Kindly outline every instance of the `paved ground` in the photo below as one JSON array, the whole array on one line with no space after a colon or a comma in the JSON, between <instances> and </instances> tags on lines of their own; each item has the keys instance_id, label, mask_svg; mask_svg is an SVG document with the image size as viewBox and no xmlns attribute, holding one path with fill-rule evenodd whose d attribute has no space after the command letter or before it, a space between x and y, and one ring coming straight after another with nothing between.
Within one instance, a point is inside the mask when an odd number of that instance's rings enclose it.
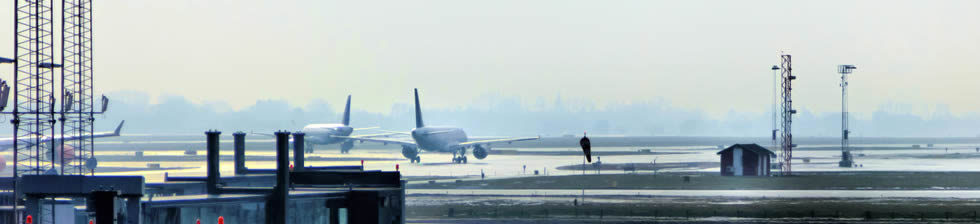
<instances>
[{"instance_id":1,"label":"paved ground","mask_svg":"<svg viewBox=\"0 0 980 224\"><path fill-rule=\"evenodd\" d=\"M959 222L973 222L969 220L922 220L906 219L884 220L839 219L757 219L735 218L713 218L689 219L645 219L641 218L637 219L627 218L597 219L552 218L554 219L410 219L405 223L432 223L436 224L451 223L471 223L482 224L511 223L515 224L534 223L569 223L576 224L599 223L663 223L667 224L676 223L749 223L753 224L776 223L866 223L872 224L875 223L936 223Z\"/></svg>"}]
</instances>

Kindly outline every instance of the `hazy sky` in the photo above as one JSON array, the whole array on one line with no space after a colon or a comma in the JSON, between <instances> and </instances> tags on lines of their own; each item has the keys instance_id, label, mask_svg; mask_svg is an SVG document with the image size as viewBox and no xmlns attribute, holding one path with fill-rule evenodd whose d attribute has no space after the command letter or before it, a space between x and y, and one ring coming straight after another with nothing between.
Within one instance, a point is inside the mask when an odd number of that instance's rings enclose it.
<instances>
[{"instance_id":1,"label":"hazy sky","mask_svg":"<svg viewBox=\"0 0 980 224\"><path fill-rule=\"evenodd\" d=\"M285 99L298 106L319 98L338 104L348 94L354 94L355 106L366 111L388 113L394 103L411 103L411 88L420 87L426 107L445 108L468 104L484 95L514 95L527 104L556 97L593 99L598 104L665 101L679 108L702 110L712 116L724 116L730 111L762 113L770 109L773 77L769 69L782 51L794 55L794 70L799 77L793 92L796 105L819 113L840 110L837 64L847 63L859 66L851 79L851 109L858 113L868 113L886 104L921 105L920 114L928 114L934 105L946 105L955 114L979 112L980 80L980 1L469 1L279 1L130 0L95 2L96 86L102 91L139 90L153 95L183 95L197 102L225 102L235 110L265 99ZM11 0L0 5L0 31L0 43L13 43ZM12 66L0 64L0 78L11 79ZM2 44L0 56L12 57L12 44Z\"/></svg>"}]
</instances>

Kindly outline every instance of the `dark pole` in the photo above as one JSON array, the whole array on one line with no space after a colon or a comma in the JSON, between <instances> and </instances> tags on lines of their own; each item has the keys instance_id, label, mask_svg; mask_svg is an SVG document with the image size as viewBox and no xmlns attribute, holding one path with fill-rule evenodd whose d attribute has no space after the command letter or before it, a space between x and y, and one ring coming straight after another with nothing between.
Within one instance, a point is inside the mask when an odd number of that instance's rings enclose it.
<instances>
[{"instance_id":1,"label":"dark pole","mask_svg":"<svg viewBox=\"0 0 980 224\"><path fill-rule=\"evenodd\" d=\"M13 58L14 72L14 91L13 118L11 121L13 128L13 137L14 137L12 154L13 154L12 184L14 185L14 191L12 195L12 209L13 213L12 217L13 223L20 223L20 216L18 212L18 188L16 187L18 174L18 146L19 115L18 110L19 105L18 99L20 95L19 92L19 63L20 59L19 50L19 19L19 1L13 1L15 13L12 13L14 18L14 32L11 33L14 37L14 54Z\"/></svg>"},{"instance_id":2,"label":"dark pole","mask_svg":"<svg viewBox=\"0 0 980 224\"><path fill-rule=\"evenodd\" d=\"M54 0L49 0L49 17L51 21L48 23L51 41L49 50L50 54L50 63L55 64L54 51L55 53L54 40L54 36L55 34L53 29L54 23ZM49 109L50 113L48 122L50 130L50 136L54 137L56 134L55 126L56 124L54 102L47 102L51 108ZM49 143L52 156L51 159L51 170L55 172L59 171L55 167L57 166L55 144L56 142L53 141ZM50 82L51 93L50 100L54 101L55 87L55 67L50 67Z\"/></svg>"},{"instance_id":3,"label":"dark pole","mask_svg":"<svg viewBox=\"0 0 980 224\"><path fill-rule=\"evenodd\" d=\"M31 104L35 104L36 108L32 111L34 116L33 120L34 124L29 125L33 133L41 133L40 127L42 126L37 124L40 120L40 116L43 111L40 111L41 106L46 99L41 99L40 92L42 92L35 89L33 98L35 102L30 102ZM33 74L37 74L33 78L35 83L41 83L41 75L39 63L41 63L41 51L37 50L37 52L32 52L33 62ZM39 21L41 16L38 9L42 6L42 2L39 1L34 3L35 7L32 13L37 19L32 23L33 27L32 32L36 34L40 34L40 23ZM31 137L34 139L30 141L35 145L30 145L31 150L35 150L34 155L42 155L42 148L39 144L41 140L41 135L39 134ZM42 173L40 171L42 159L38 158L34 162L33 174L38 175ZM34 49L40 49L41 38L37 38L34 43ZM34 85L33 88L41 88L40 85ZM29 95L32 90L28 90ZM36 102L43 101L40 103Z\"/></svg>"},{"instance_id":4,"label":"dark pole","mask_svg":"<svg viewBox=\"0 0 980 224\"><path fill-rule=\"evenodd\" d=\"M65 88L65 66L61 66L61 111L59 121L61 121L61 125L60 134L62 138L61 143L61 148L60 152L61 156L60 162L61 166L60 170L62 175L65 174L64 147L64 139L65 120L66 122L65 114L68 112L64 110L66 101L64 92ZM61 60L61 64L64 65L65 57L65 4L66 0L62 0L61 9L61 29L61 55L60 53ZM51 145L57 144L57 142L52 142Z\"/></svg>"},{"instance_id":5,"label":"dark pole","mask_svg":"<svg viewBox=\"0 0 980 224\"><path fill-rule=\"evenodd\" d=\"M289 191L288 185L289 175L289 154L288 150L289 146L289 139L290 133L285 131L280 131L275 133L276 137L276 152L277 168L276 185L272 197L273 207L266 207L269 212L269 216L268 223L286 223L286 204Z\"/></svg>"},{"instance_id":6,"label":"dark pole","mask_svg":"<svg viewBox=\"0 0 980 224\"><path fill-rule=\"evenodd\" d=\"M84 35L88 34L88 40L89 44L88 48L82 47L78 48L87 50L77 58L89 58L85 61L88 65L90 78L89 79L88 97L90 108L88 112L89 120L88 126L90 130L94 130L94 85L94 76L92 75L94 71L94 61L93 57L94 46L93 27L92 23L94 7L92 7L92 1L88 1L87 3L79 7L85 10L87 5L88 18L84 24L89 24L88 31L89 32L81 33L85 29L81 28L78 28L82 37L78 38L78 40L86 39ZM88 143L89 147L89 154L93 159L95 154L94 151L95 146L94 141L94 132L89 131ZM94 169L90 170L90 175L94 176ZM80 109L79 116L83 113ZM80 9L78 13L82 13ZM79 14L79 18L83 15ZM88 53L88 57L84 56ZM79 74L79 78L83 75Z\"/></svg>"},{"instance_id":7,"label":"dark pole","mask_svg":"<svg viewBox=\"0 0 980 224\"><path fill-rule=\"evenodd\" d=\"M219 162L219 141L221 132L216 130L206 131L207 139L207 194L218 194L219 190L217 186L220 177Z\"/></svg>"},{"instance_id":8,"label":"dark pole","mask_svg":"<svg viewBox=\"0 0 980 224\"><path fill-rule=\"evenodd\" d=\"M89 86L88 90L89 92L88 97L90 108L88 113L89 117L89 130L95 130L94 129L94 109L94 74L94 52L93 54L94 48L93 24L92 19L94 19L94 7L92 7L92 1L88 1L80 8L86 8L87 5L88 18L85 23L89 25L87 33L89 37L88 39L89 45L84 54L88 54L87 60L90 78L89 79ZM94 150L95 146L94 141L94 132L89 131L88 144L90 147L89 155L94 158ZM94 176L94 169L92 169L90 175ZM78 57L85 57L83 54ZM79 115L83 114L80 110ZM81 27L79 31L83 31ZM78 39L84 39L83 37Z\"/></svg>"},{"instance_id":9,"label":"dark pole","mask_svg":"<svg viewBox=\"0 0 980 224\"><path fill-rule=\"evenodd\" d=\"M235 175L242 175L247 173L247 169L245 166L245 139L246 133L242 132L233 133L234 141L234 159Z\"/></svg>"},{"instance_id":10,"label":"dark pole","mask_svg":"<svg viewBox=\"0 0 980 224\"><path fill-rule=\"evenodd\" d=\"M297 171L303 171L304 167L305 155L305 145L304 141L305 134L301 132L292 133L293 137L293 151L294 169Z\"/></svg>"},{"instance_id":11,"label":"dark pole","mask_svg":"<svg viewBox=\"0 0 980 224\"><path fill-rule=\"evenodd\" d=\"M94 202L95 206L95 224L114 224L115 208L114 201L118 193L114 191L97 191L92 193L92 198Z\"/></svg>"}]
</instances>

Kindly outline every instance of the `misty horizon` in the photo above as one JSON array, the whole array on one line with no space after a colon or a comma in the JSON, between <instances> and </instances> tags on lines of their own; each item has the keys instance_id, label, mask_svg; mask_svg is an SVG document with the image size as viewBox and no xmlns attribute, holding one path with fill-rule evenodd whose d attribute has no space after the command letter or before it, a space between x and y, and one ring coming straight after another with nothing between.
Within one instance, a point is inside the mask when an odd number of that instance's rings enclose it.
<instances>
[{"instance_id":1,"label":"misty horizon","mask_svg":"<svg viewBox=\"0 0 980 224\"><path fill-rule=\"evenodd\" d=\"M637 103L608 103L602 107L588 99L554 97L536 99L532 105L522 102L521 97L495 94L484 95L467 104L452 108L427 106L425 100L441 96L430 94L421 96L423 112L427 124L462 127L473 136L496 136L537 135L547 136L578 135L587 130L591 135L634 136L703 136L768 137L772 127L771 113L738 112L733 107L721 117L713 117L706 111L676 107L666 100ZM188 97L177 95L158 96L154 101L148 93L137 91L120 91L106 94L112 99L106 116L97 117L97 131L110 130L121 120L128 120L123 134L175 134L196 133L208 129L218 129L224 131L269 132L273 130L298 130L308 123L339 123L345 99L315 99L305 105L295 105L284 99L265 99L240 109L233 109L224 102L194 102ZM852 137L976 137L980 133L974 128L980 125L980 115L973 113L956 115L943 105L882 104L872 113L851 113ZM379 127L385 130L406 131L414 127L413 107L408 95L403 102L395 103L387 113L365 111L358 107L371 103L352 95L351 125L355 127ZM798 137L840 137L840 112L815 112L802 105L794 121L794 135ZM902 113L895 111L919 111L927 114Z\"/></svg>"}]
</instances>

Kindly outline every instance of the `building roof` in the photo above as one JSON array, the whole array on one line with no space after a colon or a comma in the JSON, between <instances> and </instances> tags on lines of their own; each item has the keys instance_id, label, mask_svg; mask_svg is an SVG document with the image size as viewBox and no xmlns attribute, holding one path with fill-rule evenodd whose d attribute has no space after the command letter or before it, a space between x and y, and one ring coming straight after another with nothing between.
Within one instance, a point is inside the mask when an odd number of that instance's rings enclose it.
<instances>
[{"instance_id":1,"label":"building roof","mask_svg":"<svg viewBox=\"0 0 980 224\"><path fill-rule=\"evenodd\" d=\"M734 149L736 147L742 148L744 150L749 150L754 152L758 154L768 154L773 157L777 156L776 155L775 153L757 144L751 143L753 144L735 144L728 147L718 152L717 154L720 154L725 151Z\"/></svg>"}]
</instances>

